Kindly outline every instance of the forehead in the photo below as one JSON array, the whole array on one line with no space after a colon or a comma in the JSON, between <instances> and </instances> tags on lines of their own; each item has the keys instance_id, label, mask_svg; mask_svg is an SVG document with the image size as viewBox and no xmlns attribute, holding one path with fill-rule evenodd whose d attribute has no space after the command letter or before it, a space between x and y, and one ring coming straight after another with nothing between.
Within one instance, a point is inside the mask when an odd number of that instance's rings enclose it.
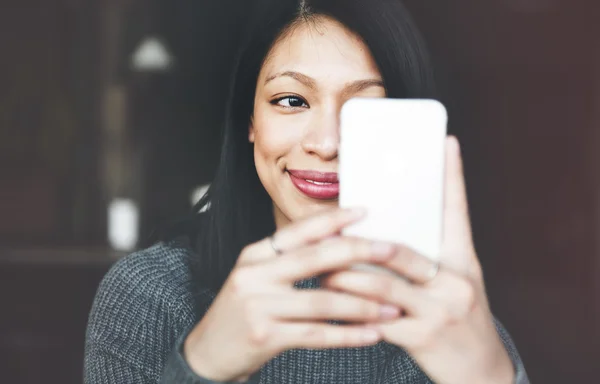
<instances>
[{"instance_id":1,"label":"forehead","mask_svg":"<svg viewBox=\"0 0 600 384\"><path fill-rule=\"evenodd\" d=\"M373 77L380 77L376 64L367 46L360 37L335 20L327 17L319 17L313 21L302 22L294 27L280 38L273 46L269 53L261 71L261 78L267 77L277 72L288 70L298 71L317 79L339 80L348 81L356 78Z\"/></svg>"}]
</instances>

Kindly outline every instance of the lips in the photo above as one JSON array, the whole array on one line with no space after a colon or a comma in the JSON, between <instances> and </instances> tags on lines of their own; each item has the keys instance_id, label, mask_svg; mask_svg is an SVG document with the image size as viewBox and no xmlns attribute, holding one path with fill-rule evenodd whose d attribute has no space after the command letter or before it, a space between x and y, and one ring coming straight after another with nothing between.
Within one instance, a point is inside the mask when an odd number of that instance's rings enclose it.
<instances>
[{"instance_id":1,"label":"lips","mask_svg":"<svg viewBox=\"0 0 600 384\"><path fill-rule=\"evenodd\" d=\"M303 194L311 198L322 200L336 199L339 195L339 183L338 174L334 172L324 172L308 170L288 170L288 173L293 184Z\"/></svg>"}]
</instances>

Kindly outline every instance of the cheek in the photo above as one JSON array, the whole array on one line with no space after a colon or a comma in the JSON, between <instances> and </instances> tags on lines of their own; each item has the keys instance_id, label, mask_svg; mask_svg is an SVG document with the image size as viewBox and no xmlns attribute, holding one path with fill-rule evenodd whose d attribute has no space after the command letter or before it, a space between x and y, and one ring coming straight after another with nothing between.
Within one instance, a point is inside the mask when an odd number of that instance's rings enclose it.
<instances>
[{"instance_id":1,"label":"cheek","mask_svg":"<svg viewBox=\"0 0 600 384\"><path fill-rule=\"evenodd\" d=\"M294 147L300 143L302 137L301 131L291 116L271 113L262 112L254 115L254 133L255 137L254 141L255 155L265 160L276 160L291 153Z\"/></svg>"}]
</instances>

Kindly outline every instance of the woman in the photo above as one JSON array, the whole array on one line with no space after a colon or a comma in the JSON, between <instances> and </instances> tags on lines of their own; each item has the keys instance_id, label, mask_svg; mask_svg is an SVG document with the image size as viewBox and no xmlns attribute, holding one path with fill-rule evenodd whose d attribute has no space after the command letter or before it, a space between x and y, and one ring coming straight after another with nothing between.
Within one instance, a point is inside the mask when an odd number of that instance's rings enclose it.
<instances>
[{"instance_id":1,"label":"woman","mask_svg":"<svg viewBox=\"0 0 600 384\"><path fill-rule=\"evenodd\" d=\"M441 268L404 247L339 236L340 229L362 218L362 211L337 209L338 117L342 103L353 97L433 97L432 76L421 38L399 0L257 0L245 41L234 70L220 166L209 193L195 209L209 208L183 225L181 236L130 256L115 265L99 288L88 326L85 374L87 383L221 383L225 382L300 383L528 383L522 363L508 335L494 320L487 303L481 271L472 243L458 144L452 137L447 142L445 229ZM379 263L405 276L406 280L348 269L358 262Z\"/></svg>"}]
</instances>

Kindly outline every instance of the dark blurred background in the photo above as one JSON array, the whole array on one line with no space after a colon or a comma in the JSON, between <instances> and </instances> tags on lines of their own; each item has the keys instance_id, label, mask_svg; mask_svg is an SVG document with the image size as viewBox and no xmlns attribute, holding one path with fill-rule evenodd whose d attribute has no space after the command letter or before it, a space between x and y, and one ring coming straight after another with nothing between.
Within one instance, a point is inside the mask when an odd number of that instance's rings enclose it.
<instances>
[{"instance_id":1,"label":"dark blurred background","mask_svg":"<svg viewBox=\"0 0 600 384\"><path fill-rule=\"evenodd\" d=\"M0 0L0 383L81 383L85 325L96 287L112 263L134 247L148 246L153 230L188 211L196 189L210 182L218 158L220 120L228 86L228 76L248 1L234 0ZM597 381L600 331L600 90L600 2L593 0L409 0L409 4L429 42L435 58L453 130L462 140L476 242L485 270L493 309L515 338L533 383L588 383Z\"/></svg>"}]
</instances>

